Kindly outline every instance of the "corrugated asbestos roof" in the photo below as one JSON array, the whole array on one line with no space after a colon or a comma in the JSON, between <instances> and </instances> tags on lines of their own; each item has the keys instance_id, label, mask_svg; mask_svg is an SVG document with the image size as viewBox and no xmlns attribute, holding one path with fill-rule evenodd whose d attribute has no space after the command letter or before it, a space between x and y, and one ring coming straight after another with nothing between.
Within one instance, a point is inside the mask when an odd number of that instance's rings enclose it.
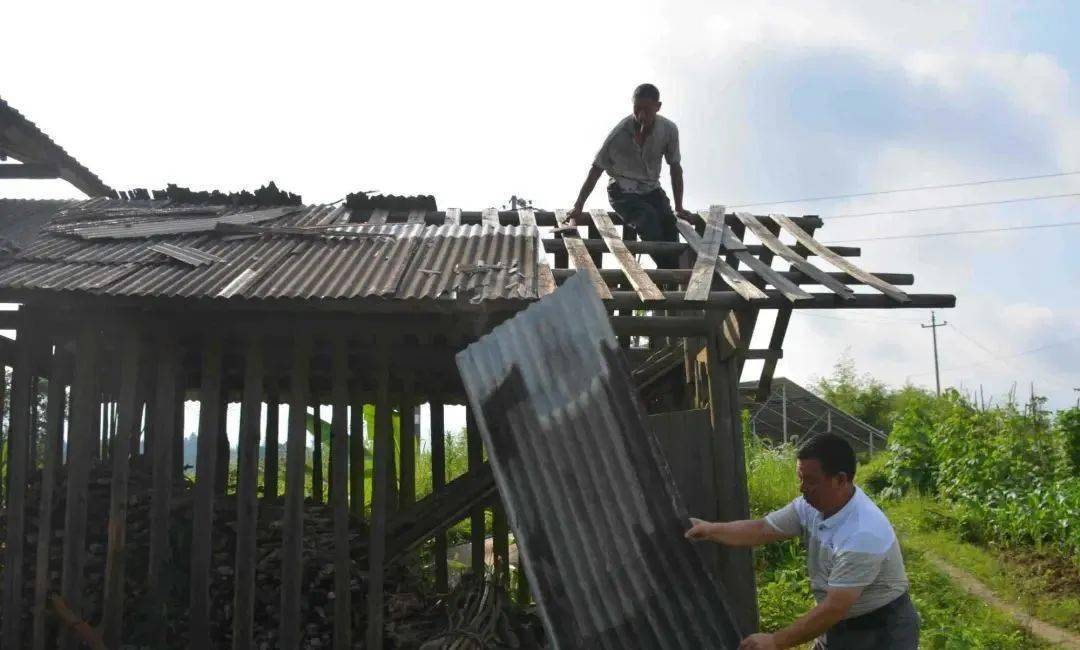
<instances>
[{"instance_id":1,"label":"corrugated asbestos roof","mask_svg":"<svg viewBox=\"0 0 1080 650\"><path fill-rule=\"evenodd\" d=\"M0 238L9 241L17 247L23 247L36 237L40 231L58 211L81 202L74 200L42 200L0 199Z\"/></svg>"},{"instance_id":2,"label":"corrugated asbestos roof","mask_svg":"<svg viewBox=\"0 0 1080 650\"><path fill-rule=\"evenodd\" d=\"M192 298L306 299L321 300L375 298L460 300L476 303L489 299L535 299L538 256L536 227L514 226L393 224L378 226L349 223L350 213L343 207L322 206L226 211L220 208L166 205L160 201L124 201L96 200L75 205L65 204L46 231L22 250L0 263L0 289L86 291L97 295Z\"/></svg>"},{"instance_id":3,"label":"corrugated asbestos roof","mask_svg":"<svg viewBox=\"0 0 1080 650\"><path fill-rule=\"evenodd\" d=\"M549 636L555 648L736 648L741 640L721 586L715 583L700 556L683 536L689 520L653 432L647 426L604 308L583 274L576 275L555 292L498 327L458 355L458 365L488 453Z\"/></svg>"}]
</instances>

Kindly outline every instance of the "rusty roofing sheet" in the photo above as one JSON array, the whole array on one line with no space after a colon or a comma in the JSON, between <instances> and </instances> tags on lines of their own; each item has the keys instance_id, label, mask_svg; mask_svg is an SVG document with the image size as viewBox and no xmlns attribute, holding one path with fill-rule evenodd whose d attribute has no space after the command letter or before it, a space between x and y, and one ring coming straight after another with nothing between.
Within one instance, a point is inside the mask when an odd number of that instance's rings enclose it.
<instances>
[{"instance_id":1,"label":"rusty roofing sheet","mask_svg":"<svg viewBox=\"0 0 1080 650\"><path fill-rule=\"evenodd\" d=\"M604 307L583 274L576 275L555 292L498 327L458 355L458 365L488 453L550 639L556 648L736 648L741 640L721 586L714 582L702 559L683 535L689 520L656 439L646 424Z\"/></svg>"}]
</instances>

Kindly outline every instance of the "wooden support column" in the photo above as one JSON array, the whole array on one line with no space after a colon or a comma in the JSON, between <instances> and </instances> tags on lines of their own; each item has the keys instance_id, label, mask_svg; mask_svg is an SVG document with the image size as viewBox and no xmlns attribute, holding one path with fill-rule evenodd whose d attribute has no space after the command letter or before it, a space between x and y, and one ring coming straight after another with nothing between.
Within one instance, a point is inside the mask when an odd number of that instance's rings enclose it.
<instances>
[{"instance_id":1,"label":"wooden support column","mask_svg":"<svg viewBox=\"0 0 1080 650\"><path fill-rule=\"evenodd\" d=\"M400 431L399 445L400 449L400 479L399 510L404 511L412 507L416 499L416 460L415 399L412 393L413 388L410 381L404 385L403 395L399 403Z\"/></svg>"},{"instance_id":2,"label":"wooden support column","mask_svg":"<svg viewBox=\"0 0 1080 650\"><path fill-rule=\"evenodd\" d=\"M43 444L43 464L38 521L32 630L32 650L44 650L46 645L46 601L50 589L49 572L50 546L52 539L53 504L56 487L56 479L60 458L58 448L62 445L63 425L65 409L65 378L68 373L61 354L57 353L52 358L46 406L46 426Z\"/></svg>"},{"instance_id":3,"label":"wooden support column","mask_svg":"<svg viewBox=\"0 0 1080 650\"><path fill-rule=\"evenodd\" d=\"M334 632L333 643L335 650L349 650L351 646L351 590L350 586L351 568L349 541L349 516L347 499L348 453L347 445L348 405L348 355L347 342L343 334L335 336L332 366L332 400L333 408L331 438L332 443L331 458L332 493L333 497L335 575Z\"/></svg>"},{"instance_id":4,"label":"wooden support column","mask_svg":"<svg viewBox=\"0 0 1080 650\"><path fill-rule=\"evenodd\" d=\"M185 471L184 448L186 399L187 395L186 377L184 373L182 356L177 356L177 370L179 374L175 398L177 405L173 412L175 420L173 427L174 435L172 439L173 447L173 467L176 479L183 479Z\"/></svg>"},{"instance_id":5,"label":"wooden support column","mask_svg":"<svg viewBox=\"0 0 1080 650\"><path fill-rule=\"evenodd\" d=\"M281 579L282 604L280 614L279 644L282 650L299 650L301 643L301 601L303 518L303 506L305 486L307 423L306 411L309 398L309 374L312 343L309 334L300 333L294 343L291 376L288 434L286 456L286 488L284 510Z\"/></svg>"},{"instance_id":6,"label":"wooden support column","mask_svg":"<svg viewBox=\"0 0 1080 650\"><path fill-rule=\"evenodd\" d=\"M15 363L13 367L11 397L12 408L8 442L8 495L7 508L2 611L2 633L0 637L5 648L17 648L22 646L22 616L25 609L23 596L23 560L25 541L25 502L30 454L28 448L31 420L30 405L32 388L34 381L31 368L37 339L32 327L19 327L21 335L16 342ZM19 311L20 323L23 323L24 313Z\"/></svg>"},{"instance_id":7,"label":"wooden support column","mask_svg":"<svg viewBox=\"0 0 1080 650\"><path fill-rule=\"evenodd\" d=\"M471 545L471 556L470 567L475 572L483 572L485 564L485 521L484 504L476 504L472 509L470 515L471 533L470 537ZM483 447L471 408L467 407L466 416L467 451L468 471L473 472L480 468L483 463Z\"/></svg>"},{"instance_id":8,"label":"wooden support column","mask_svg":"<svg viewBox=\"0 0 1080 650\"><path fill-rule=\"evenodd\" d=\"M150 543L148 571L152 637L154 647L164 647L166 628L164 614L165 603L171 586L166 578L165 568L171 555L169 538L170 516L170 505L173 481L177 478L175 455L175 443L179 434L183 405L177 386L180 362L178 346L166 334L164 340L159 341L160 354L157 360L153 413L156 419L150 452L152 459L152 481L153 487L150 517Z\"/></svg>"},{"instance_id":9,"label":"wooden support column","mask_svg":"<svg viewBox=\"0 0 1080 650\"><path fill-rule=\"evenodd\" d=\"M268 396L265 432L264 461L264 499L277 499L279 492L279 443L278 439L279 431L279 398L276 391L271 391Z\"/></svg>"},{"instance_id":10,"label":"wooden support column","mask_svg":"<svg viewBox=\"0 0 1080 650\"><path fill-rule=\"evenodd\" d=\"M128 500L128 480L130 469L130 444L138 424L137 393L139 384L140 340L138 332L126 332L126 339L123 344L121 354L121 374L117 410L118 419L116 433L111 448L112 470L110 485L110 505L108 527L108 542L105 575L105 593L102 625L104 642L108 647L119 648L122 642L126 553L126 520Z\"/></svg>"},{"instance_id":11,"label":"wooden support column","mask_svg":"<svg viewBox=\"0 0 1080 650\"><path fill-rule=\"evenodd\" d=\"M91 324L84 324L79 330L72 390L71 416L68 437L67 489L66 499L61 595L71 610L78 616L82 616L82 596L86 546L87 494L90 465L96 450L100 449L96 426L99 419L99 393L97 389L98 375L97 361L99 345L99 332ZM68 628L64 628L61 634L61 647L67 650L75 650L78 644Z\"/></svg>"},{"instance_id":12,"label":"wooden support column","mask_svg":"<svg viewBox=\"0 0 1080 650\"><path fill-rule=\"evenodd\" d=\"M497 583L509 589L509 532L506 511L497 493L492 505L493 520L492 524L494 572Z\"/></svg>"},{"instance_id":13,"label":"wooden support column","mask_svg":"<svg viewBox=\"0 0 1080 650\"><path fill-rule=\"evenodd\" d=\"M217 411L218 415L217 429L219 433L217 443L214 489L215 495L226 495L228 490L230 463L230 445L227 434L227 424L228 400L223 387Z\"/></svg>"},{"instance_id":14,"label":"wooden support column","mask_svg":"<svg viewBox=\"0 0 1080 650\"><path fill-rule=\"evenodd\" d=\"M389 398L389 364L386 351L380 351L378 358L373 463L373 479L372 510L370 527L367 614L366 642L368 648L383 648L384 592L387 517L392 495L393 434L392 409Z\"/></svg>"},{"instance_id":15,"label":"wooden support column","mask_svg":"<svg viewBox=\"0 0 1080 650\"><path fill-rule=\"evenodd\" d=\"M749 518L749 504L741 420L741 411L738 394L739 360L738 350L746 346L733 329L734 318L727 318L728 329L718 313L710 317L713 330L707 338L707 355L710 410L714 433L714 464L717 480L719 521L731 521ZM741 631L746 634L758 629L758 614L752 553L750 548L719 547L719 567L722 581L728 588L734 615Z\"/></svg>"},{"instance_id":16,"label":"wooden support column","mask_svg":"<svg viewBox=\"0 0 1080 650\"><path fill-rule=\"evenodd\" d=\"M199 650L211 647L209 583L211 579L213 508L219 451L219 439L222 435L220 409L222 394L222 339L216 334L210 336L204 343L202 354L199 427L197 441L196 477L193 498L189 607L190 625L189 648Z\"/></svg>"},{"instance_id":17,"label":"wooden support column","mask_svg":"<svg viewBox=\"0 0 1080 650\"><path fill-rule=\"evenodd\" d=\"M0 428L2 428L4 417L8 402L8 385L6 365L0 363ZM4 479L0 481L0 509L6 504L7 490L8 465L2 468L4 471ZM10 458L8 454L5 454L4 459ZM10 433L10 427L7 432Z\"/></svg>"},{"instance_id":18,"label":"wooden support column","mask_svg":"<svg viewBox=\"0 0 1080 650\"><path fill-rule=\"evenodd\" d=\"M262 341L260 337L252 335L246 345L243 395L241 408L238 453L237 498L237 531L233 618L233 650L248 650L254 647L254 607L256 544L258 451L261 421L264 367Z\"/></svg>"},{"instance_id":19,"label":"wooden support column","mask_svg":"<svg viewBox=\"0 0 1080 650\"><path fill-rule=\"evenodd\" d=\"M441 402L431 401L430 406L430 417L433 494L437 495L445 489L446 481L445 433L444 407ZM435 586L437 593L447 593L448 587L447 537L445 530L440 530L435 534L434 543Z\"/></svg>"},{"instance_id":20,"label":"wooden support column","mask_svg":"<svg viewBox=\"0 0 1080 650\"><path fill-rule=\"evenodd\" d=\"M38 432L40 424L39 401L41 379L35 376L31 380L30 411L30 424L28 434L28 477L32 477L38 467L39 456L38 451Z\"/></svg>"},{"instance_id":21,"label":"wooden support column","mask_svg":"<svg viewBox=\"0 0 1080 650\"><path fill-rule=\"evenodd\" d=\"M324 500L323 471L323 453L322 438L323 434L319 403L317 399L312 402L313 415L312 424L313 445L312 460L312 497L314 502L321 504Z\"/></svg>"},{"instance_id":22,"label":"wooden support column","mask_svg":"<svg viewBox=\"0 0 1080 650\"><path fill-rule=\"evenodd\" d=\"M349 457L350 473L349 477L350 509L351 513L357 517L362 517L364 509L365 455L363 422L364 424L364 403L357 384L353 390L351 399L352 403L350 411L351 416L349 448Z\"/></svg>"}]
</instances>

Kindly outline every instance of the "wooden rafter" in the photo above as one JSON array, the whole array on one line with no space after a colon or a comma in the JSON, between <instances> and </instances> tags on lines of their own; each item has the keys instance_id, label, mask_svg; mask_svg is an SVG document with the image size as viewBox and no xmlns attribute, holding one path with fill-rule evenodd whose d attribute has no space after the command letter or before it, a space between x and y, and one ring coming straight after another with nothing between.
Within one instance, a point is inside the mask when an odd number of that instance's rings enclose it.
<instances>
[{"instance_id":1,"label":"wooden rafter","mask_svg":"<svg viewBox=\"0 0 1080 650\"><path fill-rule=\"evenodd\" d=\"M832 278L806 260L792 249L782 242L772 233L755 217L749 213L741 212L736 216L774 253L808 276L813 278L845 300L853 300L854 292L842 283Z\"/></svg>"},{"instance_id":2,"label":"wooden rafter","mask_svg":"<svg viewBox=\"0 0 1080 650\"><path fill-rule=\"evenodd\" d=\"M593 210L592 215L594 224L608 247L609 251L615 258L630 284L638 294L643 302L650 302L664 299L663 295L657 286L652 282L627 248L625 244L605 210Z\"/></svg>"},{"instance_id":3,"label":"wooden rafter","mask_svg":"<svg viewBox=\"0 0 1080 650\"><path fill-rule=\"evenodd\" d=\"M580 272L584 272L589 276L593 286L599 296L606 301L612 298L611 293L606 284L600 276L592 259L582 242L580 236L574 228L563 234L562 239L565 243L571 265ZM556 219L560 227L566 227L570 226L566 209L558 209L556 213Z\"/></svg>"}]
</instances>

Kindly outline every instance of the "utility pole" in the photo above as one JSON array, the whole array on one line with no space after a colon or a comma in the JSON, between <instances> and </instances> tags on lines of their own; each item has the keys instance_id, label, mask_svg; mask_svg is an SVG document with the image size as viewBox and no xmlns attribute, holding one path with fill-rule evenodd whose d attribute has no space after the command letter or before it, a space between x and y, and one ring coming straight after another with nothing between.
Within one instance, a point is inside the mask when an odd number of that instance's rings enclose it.
<instances>
[{"instance_id":1,"label":"utility pole","mask_svg":"<svg viewBox=\"0 0 1080 650\"><path fill-rule=\"evenodd\" d=\"M1080 409L1080 387L1076 387L1072 390L1077 393L1077 401L1076 408Z\"/></svg>"},{"instance_id":2,"label":"utility pole","mask_svg":"<svg viewBox=\"0 0 1080 650\"><path fill-rule=\"evenodd\" d=\"M937 328L947 325L946 321L939 323L936 322L936 315L934 311L931 311L931 324L920 324L920 328L928 328L932 330L932 334L934 358L934 366L936 386L936 393L939 397L941 393L938 349L936 331Z\"/></svg>"}]
</instances>

